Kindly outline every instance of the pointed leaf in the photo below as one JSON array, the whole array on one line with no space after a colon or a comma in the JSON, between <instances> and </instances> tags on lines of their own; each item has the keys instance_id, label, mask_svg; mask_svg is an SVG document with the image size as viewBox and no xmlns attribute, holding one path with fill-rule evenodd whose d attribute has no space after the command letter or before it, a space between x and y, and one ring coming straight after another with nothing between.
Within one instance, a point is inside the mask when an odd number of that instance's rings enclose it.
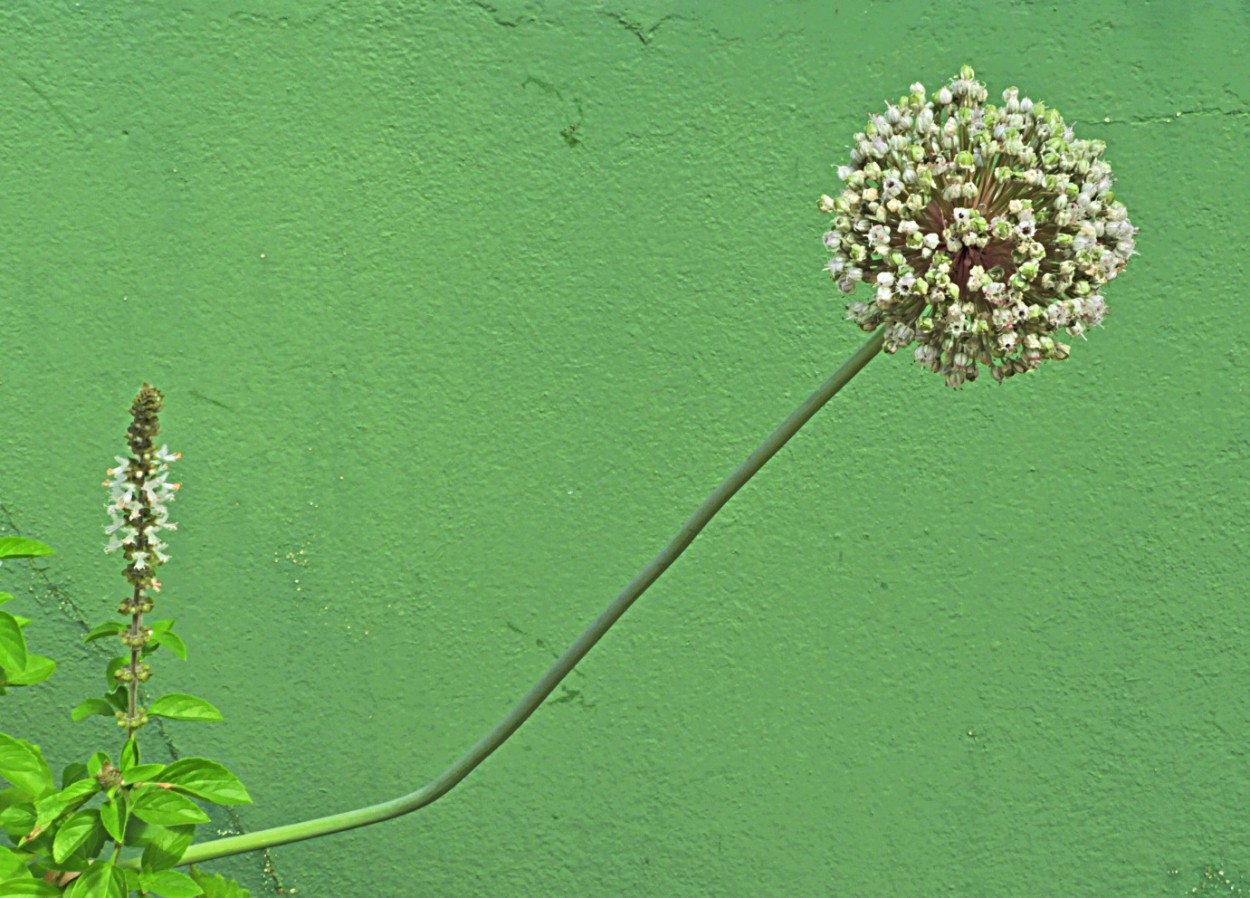
<instances>
[{"instance_id":1,"label":"pointed leaf","mask_svg":"<svg viewBox=\"0 0 1250 898\"><path fill-rule=\"evenodd\" d=\"M45 556L54 554L54 550L41 542L16 536L0 537L0 558L23 558Z\"/></svg>"},{"instance_id":2,"label":"pointed leaf","mask_svg":"<svg viewBox=\"0 0 1250 898\"><path fill-rule=\"evenodd\" d=\"M166 765L155 763L153 764L138 765L124 770L124 781L127 785L131 785L156 780L164 770Z\"/></svg>"},{"instance_id":3,"label":"pointed leaf","mask_svg":"<svg viewBox=\"0 0 1250 898\"><path fill-rule=\"evenodd\" d=\"M87 868L85 872L73 882L65 894L67 898L126 898L126 883L124 873L110 861L98 860Z\"/></svg>"},{"instance_id":4,"label":"pointed leaf","mask_svg":"<svg viewBox=\"0 0 1250 898\"><path fill-rule=\"evenodd\" d=\"M99 783L93 779L84 779L72 783L64 789L45 796L37 800L36 805L37 816L35 826L39 830L45 830L57 819L68 811L73 810L101 790Z\"/></svg>"},{"instance_id":5,"label":"pointed leaf","mask_svg":"<svg viewBox=\"0 0 1250 898\"><path fill-rule=\"evenodd\" d=\"M16 618L8 612L0 611L0 667L15 670L21 670L25 668L27 663L27 651L26 642L20 626Z\"/></svg>"},{"instance_id":6,"label":"pointed leaf","mask_svg":"<svg viewBox=\"0 0 1250 898\"><path fill-rule=\"evenodd\" d=\"M30 743L0 733L0 775L30 798L38 798L55 790L55 783L51 772L38 747Z\"/></svg>"},{"instance_id":7,"label":"pointed leaf","mask_svg":"<svg viewBox=\"0 0 1250 898\"><path fill-rule=\"evenodd\" d=\"M109 801L99 807L100 819L109 836L116 842L123 843L125 827L128 816L125 805L125 792L120 790Z\"/></svg>"},{"instance_id":8,"label":"pointed leaf","mask_svg":"<svg viewBox=\"0 0 1250 898\"><path fill-rule=\"evenodd\" d=\"M6 592L0 592L0 605L7 603L9 601L13 600L13 595Z\"/></svg>"},{"instance_id":9,"label":"pointed leaf","mask_svg":"<svg viewBox=\"0 0 1250 898\"><path fill-rule=\"evenodd\" d=\"M143 836L145 846L142 857L141 865L144 870L155 871L175 867L193 840L195 828L193 824L172 827L149 826Z\"/></svg>"},{"instance_id":10,"label":"pointed leaf","mask_svg":"<svg viewBox=\"0 0 1250 898\"><path fill-rule=\"evenodd\" d=\"M140 760L140 753L139 744L136 738L132 734L123 747L120 757L120 761L121 769L124 771L131 767L138 765Z\"/></svg>"},{"instance_id":11,"label":"pointed leaf","mask_svg":"<svg viewBox=\"0 0 1250 898\"><path fill-rule=\"evenodd\" d=\"M87 762L87 768L89 775L93 777L98 776L106 764L112 765L111 759L108 754L102 751L97 751L90 756Z\"/></svg>"},{"instance_id":12,"label":"pointed leaf","mask_svg":"<svg viewBox=\"0 0 1250 898\"><path fill-rule=\"evenodd\" d=\"M56 669L56 664L54 660L45 656L30 654L27 658L27 662L23 670L12 670L6 669L6 676L7 684L25 686L37 684L48 679Z\"/></svg>"},{"instance_id":13,"label":"pointed leaf","mask_svg":"<svg viewBox=\"0 0 1250 898\"><path fill-rule=\"evenodd\" d=\"M161 782L170 784L177 790L220 805L234 805L251 803L251 799L242 783L222 765L202 758L191 757L181 759L170 764L163 773Z\"/></svg>"},{"instance_id":14,"label":"pointed leaf","mask_svg":"<svg viewBox=\"0 0 1250 898\"><path fill-rule=\"evenodd\" d=\"M118 681L115 676L115 672L130 663L130 655L125 656L117 656L111 659L106 666L105 676L107 687L111 689L117 685Z\"/></svg>"},{"instance_id":15,"label":"pointed leaf","mask_svg":"<svg viewBox=\"0 0 1250 898\"><path fill-rule=\"evenodd\" d=\"M149 785L131 792L134 797L131 807L132 814L145 822L158 825L171 826L211 822L209 815L190 799L176 792Z\"/></svg>"},{"instance_id":16,"label":"pointed leaf","mask_svg":"<svg viewBox=\"0 0 1250 898\"><path fill-rule=\"evenodd\" d=\"M53 859L58 863L62 862L95 836L103 843L105 834L98 810L93 809L78 811L70 816L58 829L53 842Z\"/></svg>"},{"instance_id":17,"label":"pointed leaf","mask_svg":"<svg viewBox=\"0 0 1250 898\"><path fill-rule=\"evenodd\" d=\"M195 898L204 894L204 890L189 876L172 870L165 870L152 873L140 873L139 880L142 889L165 898Z\"/></svg>"},{"instance_id":18,"label":"pointed leaf","mask_svg":"<svg viewBox=\"0 0 1250 898\"><path fill-rule=\"evenodd\" d=\"M149 717L162 717L179 720L219 721L223 718L218 709L207 701L191 695L175 693L163 696L152 703L147 710Z\"/></svg>"},{"instance_id":19,"label":"pointed leaf","mask_svg":"<svg viewBox=\"0 0 1250 898\"><path fill-rule=\"evenodd\" d=\"M149 645L162 646L166 647L181 659L185 661L187 658L187 650L184 642L179 635L172 632L155 633L149 643Z\"/></svg>"},{"instance_id":20,"label":"pointed leaf","mask_svg":"<svg viewBox=\"0 0 1250 898\"><path fill-rule=\"evenodd\" d=\"M126 629L126 625L119 621L110 621L101 624L92 629L83 639L84 644L89 643L104 638L117 635Z\"/></svg>"},{"instance_id":21,"label":"pointed leaf","mask_svg":"<svg viewBox=\"0 0 1250 898\"><path fill-rule=\"evenodd\" d=\"M88 778L90 775L85 765L79 762L71 762L64 767L62 771L60 781L62 789L76 781Z\"/></svg>"},{"instance_id":22,"label":"pointed leaf","mask_svg":"<svg viewBox=\"0 0 1250 898\"><path fill-rule=\"evenodd\" d=\"M70 712L71 719L75 722L79 722L91 716L97 715L112 718L115 714L115 709L109 701L103 698L90 698L83 701Z\"/></svg>"}]
</instances>

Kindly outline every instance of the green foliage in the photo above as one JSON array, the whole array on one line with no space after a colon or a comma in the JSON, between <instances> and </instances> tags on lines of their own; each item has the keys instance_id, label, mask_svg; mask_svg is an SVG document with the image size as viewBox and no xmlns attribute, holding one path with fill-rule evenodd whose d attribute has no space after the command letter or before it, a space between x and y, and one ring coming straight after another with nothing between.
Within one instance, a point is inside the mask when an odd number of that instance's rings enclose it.
<instances>
[{"instance_id":1,"label":"green foliage","mask_svg":"<svg viewBox=\"0 0 1250 898\"><path fill-rule=\"evenodd\" d=\"M31 654L28 650L23 630L30 620L12 614L7 611L0 611L0 696L6 693L6 687L35 685L49 678L55 670L55 661L44 656ZM10 536L0 538L0 558L29 558L53 554L53 550L43 544L33 540ZM12 594L0 592L0 606L14 599Z\"/></svg>"},{"instance_id":2,"label":"green foliage","mask_svg":"<svg viewBox=\"0 0 1250 898\"><path fill-rule=\"evenodd\" d=\"M217 708L205 700L186 694L169 694L158 699L151 704L148 710L150 716L181 720L220 721L223 717Z\"/></svg>"},{"instance_id":3,"label":"green foliage","mask_svg":"<svg viewBox=\"0 0 1250 898\"><path fill-rule=\"evenodd\" d=\"M120 718L124 738L116 766L107 751L96 751L84 760L65 765L58 784L38 745L0 732L0 828L11 844L0 848L0 896L6 898L67 896L71 898L124 898L136 894L174 898L248 898L250 893L218 875L175 870L194 837L197 827L211 821L202 804L237 805L252 800L240 781L223 766L205 758L184 758L169 764L143 763L137 731L148 716L175 721L219 721L223 715L208 700L181 693L169 693L154 700L146 710L136 704L138 682L151 674L144 660L162 647L185 661L187 645L172 630L174 620L143 622L141 612L132 612L129 622L109 621L91 629L83 641L115 640L123 652L109 661L105 670L107 693L82 700L69 714L75 723L95 717ZM55 669L54 661L29 651L24 630L30 621L5 609L0 612L0 688L32 685L48 678ZM44 544L18 537L0 537L0 558L33 557L52 554ZM0 605L13 597L0 592ZM109 725L106 734L117 734L117 726ZM147 637L126 641L137 632Z\"/></svg>"}]
</instances>

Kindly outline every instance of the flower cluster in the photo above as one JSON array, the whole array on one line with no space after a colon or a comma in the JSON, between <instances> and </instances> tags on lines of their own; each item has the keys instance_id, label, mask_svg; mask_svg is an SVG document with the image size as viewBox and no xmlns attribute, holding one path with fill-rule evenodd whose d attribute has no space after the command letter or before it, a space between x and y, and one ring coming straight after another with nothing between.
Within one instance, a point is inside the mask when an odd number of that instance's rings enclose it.
<instances>
[{"instance_id":1,"label":"flower cluster","mask_svg":"<svg viewBox=\"0 0 1250 898\"><path fill-rule=\"evenodd\" d=\"M1101 322L1108 309L1100 289L1121 271L1134 251L1135 229L1112 191L1113 173L1102 157L1103 141L1077 139L1057 111L1007 88L1001 107L985 103L988 91L967 66L931 99L921 83L856 134L850 164L837 169L845 187L837 197L823 196L818 207L835 218L823 239L833 255L827 267L843 293L852 294L861 280L875 289L872 301L848 304L846 316L867 332L885 325L884 348L888 354L916 342L915 359L955 388L977 377L979 363L997 380L1037 368L1043 359L1067 359L1070 346L1054 338L1061 327L1072 337Z\"/></svg>"},{"instance_id":2,"label":"flower cluster","mask_svg":"<svg viewBox=\"0 0 1250 898\"><path fill-rule=\"evenodd\" d=\"M128 431L128 441L133 457L117 457L118 466L107 470L112 479L104 482L110 491L109 513L111 522L104 530L111 538L105 548L106 552L122 551L128 563L126 577L140 591L159 591L160 584L155 578L156 569L169 559L166 543L158 537L161 530L176 530L176 524L169 520L167 504L182 485L168 481L170 463L181 457L180 453L169 453L167 445L155 450L153 439L159 432L159 413L163 396L158 391L145 383L132 406L133 421ZM132 613L134 609L126 608L121 613Z\"/></svg>"},{"instance_id":3,"label":"flower cluster","mask_svg":"<svg viewBox=\"0 0 1250 898\"><path fill-rule=\"evenodd\" d=\"M145 383L131 407L132 422L128 430L128 443L132 457L117 456L118 466L107 471L112 477L103 484L110 489L109 513L111 522L105 529L111 538L105 549L106 553L121 550L128 563L124 573L132 588L132 594L120 603L118 613L130 616L130 625L117 633L129 653L129 663L116 668L112 675L129 693L127 709L116 713L118 724L132 733L148 721L146 711L137 705L137 686L151 676L151 667L142 660L154 630L144 624L143 615L155 608L151 593L159 591L161 585L155 574L160 565L168 561L167 544L158 536L162 530L176 530L176 524L169 520L167 505L181 485L169 482L169 464L181 457L164 446L156 449L154 441L160 430L159 417L163 399L162 393Z\"/></svg>"}]
</instances>

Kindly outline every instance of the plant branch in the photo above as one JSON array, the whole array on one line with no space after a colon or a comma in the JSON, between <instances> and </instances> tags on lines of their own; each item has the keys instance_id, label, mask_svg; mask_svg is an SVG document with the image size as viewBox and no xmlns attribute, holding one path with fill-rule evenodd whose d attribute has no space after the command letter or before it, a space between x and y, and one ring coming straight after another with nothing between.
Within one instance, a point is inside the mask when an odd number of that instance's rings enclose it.
<instances>
[{"instance_id":1,"label":"plant branch","mask_svg":"<svg viewBox=\"0 0 1250 898\"><path fill-rule=\"evenodd\" d=\"M883 348L883 330L878 330L832 377L810 396L705 500L666 547L624 588L603 613L578 637L506 716L443 773L414 792L387 802L306 821L192 845L183 856L179 864L195 863L313 838L384 821L420 809L446 794L510 737L527 720L574 667L625 612L683 553L714 516L787 442Z\"/></svg>"}]
</instances>

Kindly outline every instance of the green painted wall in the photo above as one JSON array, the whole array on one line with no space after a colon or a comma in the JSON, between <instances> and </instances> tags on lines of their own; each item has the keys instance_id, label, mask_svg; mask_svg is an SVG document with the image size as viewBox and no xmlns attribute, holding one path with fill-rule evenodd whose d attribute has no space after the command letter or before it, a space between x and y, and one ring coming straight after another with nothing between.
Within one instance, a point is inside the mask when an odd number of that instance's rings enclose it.
<instances>
[{"instance_id":1,"label":"green painted wall","mask_svg":"<svg viewBox=\"0 0 1250 898\"><path fill-rule=\"evenodd\" d=\"M168 726L177 753L215 756L241 774L257 800L233 821L247 831L392 797L435 775L494 722L754 445L861 342L826 275L816 203L865 117L920 79L933 88L970 62L996 97L1009 84L1056 105L1083 135L1106 139L1142 253L1110 289L1108 325L1033 376L952 391L902 356L879 359L749 486L512 742L448 797L416 815L361 831L217 863L260 895L343 896L1182 896L1194 888L1250 888L1250 620L1244 556L1250 451L1245 268L1250 10L1243 2L663 3L27 2L0 7L0 231L6 411L0 439L0 525L58 547L48 564L4 566L0 579L38 619L30 641L63 661L50 685L3 701L3 728L41 742L58 766L115 734L107 722L71 726L63 709L98 687L105 655L75 645L83 623L107 618L124 588L116 557L103 555L103 472L122 445L128 402L145 379L167 393L166 437L184 456L164 602L190 643L191 660L159 664L155 686L204 694L225 711L225 724Z\"/></svg>"}]
</instances>

